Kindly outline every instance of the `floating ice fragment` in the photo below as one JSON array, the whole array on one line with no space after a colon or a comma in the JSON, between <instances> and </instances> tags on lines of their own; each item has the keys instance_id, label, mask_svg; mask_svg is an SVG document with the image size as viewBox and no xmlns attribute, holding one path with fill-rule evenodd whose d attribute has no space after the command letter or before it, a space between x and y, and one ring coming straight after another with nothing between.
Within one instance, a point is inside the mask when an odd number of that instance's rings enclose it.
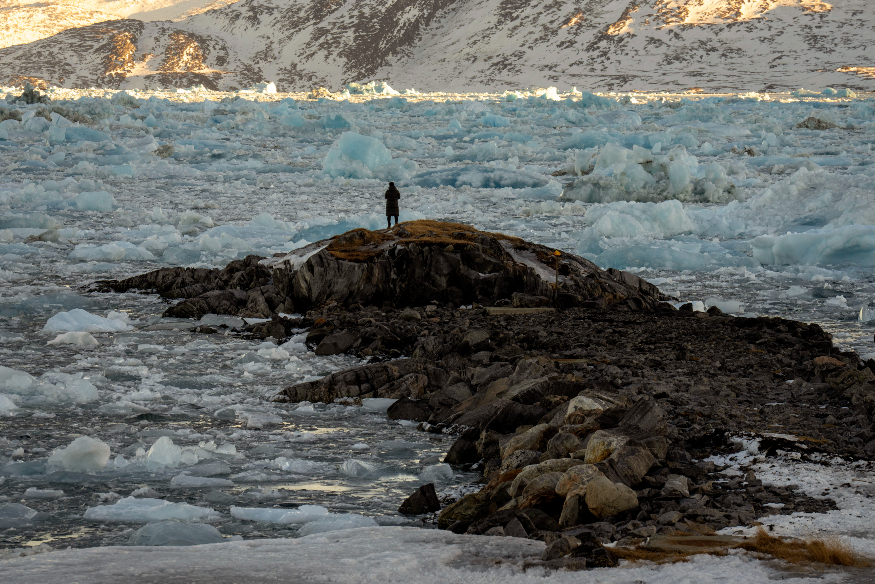
<instances>
[{"instance_id":1,"label":"floating ice fragment","mask_svg":"<svg viewBox=\"0 0 875 584\"><path fill-rule=\"evenodd\" d=\"M218 518L220 514L211 508L194 506L184 503L174 503L159 499L126 497L111 505L104 505L88 508L84 515L85 519L104 521L125 521L140 522L159 521L167 519L176 519L185 520Z\"/></svg>"},{"instance_id":2,"label":"floating ice fragment","mask_svg":"<svg viewBox=\"0 0 875 584\"><path fill-rule=\"evenodd\" d=\"M0 414L10 414L14 412L19 409L9 396L4 394L0 394Z\"/></svg>"},{"instance_id":3,"label":"floating ice fragment","mask_svg":"<svg viewBox=\"0 0 875 584\"><path fill-rule=\"evenodd\" d=\"M875 320L875 308L869 307L867 304L861 307L859 315L859 320L862 322L867 322Z\"/></svg>"},{"instance_id":4,"label":"floating ice fragment","mask_svg":"<svg viewBox=\"0 0 875 584\"><path fill-rule=\"evenodd\" d=\"M425 467L420 474L420 480L427 483L435 483L448 482L453 480L454 474L449 464L443 463Z\"/></svg>"},{"instance_id":5,"label":"floating ice fragment","mask_svg":"<svg viewBox=\"0 0 875 584\"><path fill-rule=\"evenodd\" d=\"M162 436L155 442L149 450L146 456L146 467L151 470L162 469L168 467L176 467L182 462L183 454L182 448L174 444L172 440L166 436Z\"/></svg>"},{"instance_id":6,"label":"floating ice fragment","mask_svg":"<svg viewBox=\"0 0 875 584\"><path fill-rule=\"evenodd\" d=\"M69 332L60 334L54 339L46 343L49 345L56 345L69 344L85 348L98 346L99 342L88 332Z\"/></svg>"},{"instance_id":7,"label":"floating ice fragment","mask_svg":"<svg viewBox=\"0 0 875 584\"><path fill-rule=\"evenodd\" d=\"M716 306L721 312L729 314L737 314L743 312L743 307L739 301L729 300L725 300L715 297L709 297L704 302L704 306L709 307Z\"/></svg>"},{"instance_id":8,"label":"floating ice fragment","mask_svg":"<svg viewBox=\"0 0 875 584\"><path fill-rule=\"evenodd\" d=\"M174 477L170 482L171 486L182 487L190 487L194 488L209 487L214 488L231 487L235 484L230 480L210 477L192 476L185 474L181 474Z\"/></svg>"},{"instance_id":9,"label":"floating ice fragment","mask_svg":"<svg viewBox=\"0 0 875 584\"><path fill-rule=\"evenodd\" d=\"M97 192L85 192L78 194L75 200L77 209L83 211L111 212L117 203L110 193L103 191Z\"/></svg>"},{"instance_id":10,"label":"floating ice fragment","mask_svg":"<svg viewBox=\"0 0 875 584\"><path fill-rule=\"evenodd\" d=\"M354 478L371 478L381 475L384 469L382 465L369 461L354 459L345 460L341 465L340 470L343 475Z\"/></svg>"},{"instance_id":11,"label":"floating ice fragment","mask_svg":"<svg viewBox=\"0 0 875 584\"><path fill-rule=\"evenodd\" d=\"M47 499L63 497L65 493L61 490L46 489L44 490L34 487L30 487L23 493L22 497L26 499Z\"/></svg>"},{"instance_id":12,"label":"floating ice fragment","mask_svg":"<svg viewBox=\"0 0 875 584\"><path fill-rule=\"evenodd\" d=\"M167 520L154 523L149 523L132 534L129 541L132 545L145 546L186 546L216 543L224 541L223 535L213 526L206 524L194 524L184 523L174 520Z\"/></svg>"},{"instance_id":13,"label":"floating ice fragment","mask_svg":"<svg viewBox=\"0 0 875 584\"><path fill-rule=\"evenodd\" d=\"M132 330L131 326L122 320L106 318L92 314L82 309L77 308L66 312L60 312L49 319L43 329L44 331L97 332L114 332Z\"/></svg>"},{"instance_id":14,"label":"floating ice fragment","mask_svg":"<svg viewBox=\"0 0 875 584\"><path fill-rule=\"evenodd\" d=\"M299 535L303 536L334 531L364 527L377 527L379 526L373 518L355 514L329 514L322 518L304 525L299 531Z\"/></svg>"},{"instance_id":15,"label":"floating ice fragment","mask_svg":"<svg viewBox=\"0 0 875 584\"><path fill-rule=\"evenodd\" d=\"M51 466L59 466L69 471L80 472L95 472L105 467L109 459L110 449L108 445L100 440L86 436L82 436L75 439L71 444L64 448L58 449L50 456L47 462Z\"/></svg>"},{"instance_id":16,"label":"floating ice fragment","mask_svg":"<svg viewBox=\"0 0 875 584\"><path fill-rule=\"evenodd\" d=\"M390 398L364 398L362 401L362 409L368 412L383 413L387 412L388 408L398 400Z\"/></svg>"},{"instance_id":17,"label":"floating ice fragment","mask_svg":"<svg viewBox=\"0 0 875 584\"><path fill-rule=\"evenodd\" d=\"M0 503L0 529L17 528L30 525L35 521L40 519L39 515L45 515L39 513L35 510L20 504L14 503Z\"/></svg>"},{"instance_id":18,"label":"floating ice fragment","mask_svg":"<svg viewBox=\"0 0 875 584\"><path fill-rule=\"evenodd\" d=\"M324 507L316 505L303 505L295 509L249 508L230 506L230 514L237 519L261 522L288 524L295 524L311 522L328 515L328 510Z\"/></svg>"}]
</instances>

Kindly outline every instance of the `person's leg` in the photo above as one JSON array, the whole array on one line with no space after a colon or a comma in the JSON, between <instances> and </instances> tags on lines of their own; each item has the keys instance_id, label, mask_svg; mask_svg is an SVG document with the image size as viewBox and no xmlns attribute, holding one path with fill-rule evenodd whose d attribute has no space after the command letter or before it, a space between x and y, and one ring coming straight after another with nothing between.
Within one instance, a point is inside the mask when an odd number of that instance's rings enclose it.
<instances>
[{"instance_id":1,"label":"person's leg","mask_svg":"<svg viewBox=\"0 0 875 584\"><path fill-rule=\"evenodd\" d=\"M395 222L396 227L398 223L398 215L396 215L394 216Z\"/></svg>"},{"instance_id":2,"label":"person's leg","mask_svg":"<svg viewBox=\"0 0 875 584\"><path fill-rule=\"evenodd\" d=\"M391 228L392 222L392 216L388 215L387 216L387 224L388 222L387 229L390 228Z\"/></svg>"}]
</instances>

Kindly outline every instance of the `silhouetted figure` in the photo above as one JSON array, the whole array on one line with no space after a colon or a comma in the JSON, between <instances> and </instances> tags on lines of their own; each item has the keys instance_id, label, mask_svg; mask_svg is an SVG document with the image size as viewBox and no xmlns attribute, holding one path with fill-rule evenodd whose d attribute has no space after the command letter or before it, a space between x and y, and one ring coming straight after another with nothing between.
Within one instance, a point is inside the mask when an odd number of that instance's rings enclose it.
<instances>
[{"instance_id":1,"label":"silhouetted figure","mask_svg":"<svg viewBox=\"0 0 875 584\"><path fill-rule=\"evenodd\" d=\"M400 193L393 183L395 182L390 182L389 187L384 196L386 200L386 213L388 225L387 229L392 227L392 217L395 217L395 223L397 226L399 214L399 205Z\"/></svg>"}]
</instances>

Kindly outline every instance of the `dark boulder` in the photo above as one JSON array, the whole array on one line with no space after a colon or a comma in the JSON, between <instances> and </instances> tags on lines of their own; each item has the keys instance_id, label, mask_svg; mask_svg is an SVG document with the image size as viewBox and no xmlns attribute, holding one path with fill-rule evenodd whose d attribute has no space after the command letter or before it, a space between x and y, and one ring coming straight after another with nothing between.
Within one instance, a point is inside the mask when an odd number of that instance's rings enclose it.
<instances>
[{"instance_id":1,"label":"dark boulder","mask_svg":"<svg viewBox=\"0 0 875 584\"><path fill-rule=\"evenodd\" d=\"M440 510L440 503L437 497L436 491L433 482L420 487L403 502L399 508L399 512L403 514L416 515L438 511Z\"/></svg>"}]
</instances>

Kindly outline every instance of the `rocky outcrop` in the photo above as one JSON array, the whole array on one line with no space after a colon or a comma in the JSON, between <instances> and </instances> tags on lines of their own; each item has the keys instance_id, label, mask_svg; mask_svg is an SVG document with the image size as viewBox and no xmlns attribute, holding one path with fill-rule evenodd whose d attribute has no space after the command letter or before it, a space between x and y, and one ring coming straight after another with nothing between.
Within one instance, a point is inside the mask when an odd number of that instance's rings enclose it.
<instances>
[{"instance_id":1,"label":"rocky outcrop","mask_svg":"<svg viewBox=\"0 0 875 584\"><path fill-rule=\"evenodd\" d=\"M345 306L361 305L423 306L435 301L439 305L494 304L500 301L512 303L515 298L539 304L550 304L554 296L552 287L556 262L552 249L499 234L481 232L466 225L431 221L416 221L402 224L393 230L374 232L358 229L281 257L263 262L273 267L277 290L292 301L299 312L332 302ZM632 274L615 270L602 270L589 261L572 254L564 254L559 259L559 303L567 307L602 300L608 304L626 303L636 308L653 308L664 298L656 287Z\"/></svg>"},{"instance_id":2,"label":"rocky outcrop","mask_svg":"<svg viewBox=\"0 0 875 584\"><path fill-rule=\"evenodd\" d=\"M551 550L539 566L574 569L610 564L601 545L613 540L631 544L659 535L708 532L733 525L747 525L766 514L829 510L830 502L812 499L791 489L762 485L753 473L727 481L714 464L695 461L736 450L726 436L754 431L766 434L778 423L791 439L760 435L761 449L794 450L804 457L815 451L864 458L873 442L871 401L874 363L862 363L855 354L836 352L828 335L819 326L772 318L741 318L682 310L640 311L578 307L555 312L511 314L482 309L458 310L431 305L433 309L418 308L419 320L397 310L325 308L318 314L320 325L313 327L313 347L338 330L361 338L356 354L386 354L386 348L411 357L375 363L283 390L277 401L333 400L343 396L402 397L390 410L390 418L420 420L420 430L458 434L444 462L483 472L484 488L442 509L438 525L456 532L538 538Z\"/></svg>"},{"instance_id":3,"label":"rocky outcrop","mask_svg":"<svg viewBox=\"0 0 875 584\"><path fill-rule=\"evenodd\" d=\"M223 269L164 268L120 281L96 282L97 290L122 292L137 290L156 292L164 298L183 300L165 311L165 317L198 318L208 313L229 314L246 317L273 318L280 313L305 312L331 304L347 307L357 304L394 307L436 305L499 304L522 306L550 304L619 308L635 310L655 309L665 297L654 286L632 274L616 270L602 270L585 259L567 253L558 258L559 280L558 294L554 294L553 284L556 260L552 249L499 234L485 233L466 225L429 221L413 221L384 232L357 229L279 257L265 259L254 255L231 263ZM332 337L319 354L332 354L349 351L355 343L350 337ZM422 318L416 311L414 320Z\"/></svg>"}]
</instances>

